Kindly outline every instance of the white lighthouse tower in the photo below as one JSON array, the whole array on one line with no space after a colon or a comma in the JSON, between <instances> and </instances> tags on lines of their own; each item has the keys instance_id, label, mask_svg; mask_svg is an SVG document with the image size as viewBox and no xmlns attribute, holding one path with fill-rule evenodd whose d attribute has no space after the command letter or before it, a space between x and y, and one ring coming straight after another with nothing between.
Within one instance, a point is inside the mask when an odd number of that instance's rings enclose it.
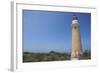
<instances>
[{"instance_id":1,"label":"white lighthouse tower","mask_svg":"<svg viewBox=\"0 0 100 73\"><path fill-rule=\"evenodd\" d=\"M72 18L72 47L71 56L71 60L76 59L74 60L78 60L82 54L82 46L81 42L80 29L79 24L78 17L74 14Z\"/></svg>"}]
</instances>

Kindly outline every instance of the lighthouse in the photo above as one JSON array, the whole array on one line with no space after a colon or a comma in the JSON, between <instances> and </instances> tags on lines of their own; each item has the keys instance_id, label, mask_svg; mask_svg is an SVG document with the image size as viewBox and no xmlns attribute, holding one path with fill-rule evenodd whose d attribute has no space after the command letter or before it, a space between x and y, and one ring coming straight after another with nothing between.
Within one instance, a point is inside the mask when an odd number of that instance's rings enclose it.
<instances>
[{"instance_id":1,"label":"lighthouse","mask_svg":"<svg viewBox=\"0 0 100 73\"><path fill-rule=\"evenodd\" d=\"M75 60L73 59L77 60L81 57L82 53L82 46L81 41L80 28L79 24L78 17L74 14L72 18L72 47L71 56L71 60Z\"/></svg>"}]
</instances>

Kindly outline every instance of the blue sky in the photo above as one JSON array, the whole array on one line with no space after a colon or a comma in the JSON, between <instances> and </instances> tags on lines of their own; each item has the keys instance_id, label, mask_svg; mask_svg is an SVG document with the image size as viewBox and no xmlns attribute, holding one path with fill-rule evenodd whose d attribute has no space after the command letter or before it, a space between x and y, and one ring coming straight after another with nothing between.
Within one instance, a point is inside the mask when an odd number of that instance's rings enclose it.
<instances>
[{"instance_id":1,"label":"blue sky","mask_svg":"<svg viewBox=\"0 0 100 73\"><path fill-rule=\"evenodd\" d=\"M23 10L23 49L24 51L35 52L48 52L54 50L52 51L63 52L69 52L71 51L72 41L72 36L71 27L72 17L74 13L72 12L62 12L46 11L30 10ZM82 48L85 50L89 50L91 47L91 37L90 39L91 35L91 14L89 13L79 13L75 12L78 18L80 25L80 29L82 44Z\"/></svg>"}]
</instances>

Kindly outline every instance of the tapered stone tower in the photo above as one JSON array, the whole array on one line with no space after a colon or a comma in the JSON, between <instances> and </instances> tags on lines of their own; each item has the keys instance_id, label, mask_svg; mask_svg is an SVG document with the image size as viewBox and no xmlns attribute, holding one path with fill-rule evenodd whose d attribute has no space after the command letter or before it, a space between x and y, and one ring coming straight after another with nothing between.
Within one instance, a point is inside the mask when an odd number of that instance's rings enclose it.
<instances>
[{"instance_id":1,"label":"tapered stone tower","mask_svg":"<svg viewBox=\"0 0 100 73\"><path fill-rule=\"evenodd\" d=\"M78 60L81 56L82 54L82 46L81 42L80 29L79 24L78 17L74 14L72 18L72 47L71 56L71 60L76 59Z\"/></svg>"}]
</instances>

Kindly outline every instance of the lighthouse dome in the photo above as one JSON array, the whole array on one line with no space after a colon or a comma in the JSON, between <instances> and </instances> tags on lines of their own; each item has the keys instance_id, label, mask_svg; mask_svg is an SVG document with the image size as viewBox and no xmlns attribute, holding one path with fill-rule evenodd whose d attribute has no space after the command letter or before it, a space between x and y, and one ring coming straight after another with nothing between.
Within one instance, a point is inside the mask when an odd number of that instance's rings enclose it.
<instances>
[{"instance_id":1,"label":"lighthouse dome","mask_svg":"<svg viewBox=\"0 0 100 73\"><path fill-rule=\"evenodd\" d=\"M76 14L73 14L72 20L78 20L78 16L77 18Z\"/></svg>"}]
</instances>

